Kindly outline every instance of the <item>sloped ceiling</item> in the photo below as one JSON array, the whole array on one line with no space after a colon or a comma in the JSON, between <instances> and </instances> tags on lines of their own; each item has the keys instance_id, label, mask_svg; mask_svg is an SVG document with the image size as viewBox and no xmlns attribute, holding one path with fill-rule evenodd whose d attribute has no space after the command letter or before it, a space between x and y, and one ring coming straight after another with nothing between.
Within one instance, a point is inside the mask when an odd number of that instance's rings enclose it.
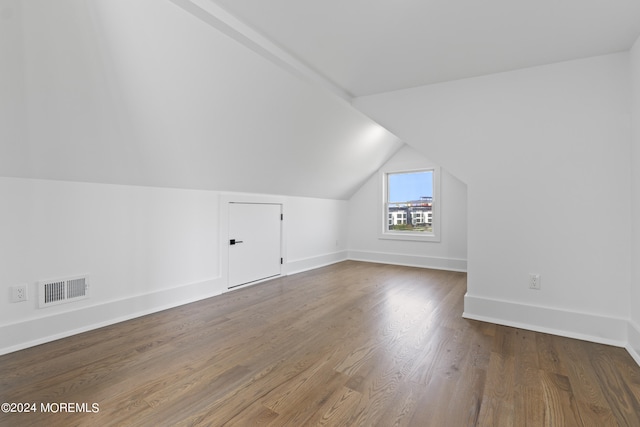
<instances>
[{"instance_id":1,"label":"sloped ceiling","mask_svg":"<svg viewBox=\"0 0 640 427\"><path fill-rule=\"evenodd\" d=\"M397 138L370 120L342 99L295 76L167 0L111 0L107 1L51 0L1 0L0 5L0 139L0 175L35 178L262 193L346 199L403 144Z\"/></svg>"},{"instance_id":2,"label":"sloped ceiling","mask_svg":"<svg viewBox=\"0 0 640 427\"><path fill-rule=\"evenodd\" d=\"M0 176L7 176L335 198L346 199L403 144L397 138L351 107L352 97L613 52L628 49L640 33L640 3L636 0L579 0L516 2L506 0L348 1L301 2L293 0L29 0L0 0ZM214 10L211 21L193 8Z\"/></svg>"},{"instance_id":3,"label":"sloped ceiling","mask_svg":"<svg viewBox=\"0 0 640 427\"><path fill-rule=\"evenodd\" d=\"M435 83L628 50L640 34L640 2L636 0L555 0L519 1L507 0L331 0L315 1L282 0L192 0L202 2L214 2L299 59L353 96L361 96Z\"/></svg>"}]
</instances>

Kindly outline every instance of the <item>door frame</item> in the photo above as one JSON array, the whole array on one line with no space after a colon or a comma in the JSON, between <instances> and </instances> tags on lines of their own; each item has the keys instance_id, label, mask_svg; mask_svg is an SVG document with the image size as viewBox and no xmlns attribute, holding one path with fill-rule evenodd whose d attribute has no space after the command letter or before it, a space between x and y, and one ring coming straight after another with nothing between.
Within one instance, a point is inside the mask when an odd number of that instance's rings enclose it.
<instances>
[{"instance_id":1,"label":"door frame","mask_svg":"<svg viewBox=\"0 0 640 427\"><path fill-rule=\"evenodd\" d=\"M279 196L235 193L221 193L219 197L219 227L220 233L218 237L219 243L219 263L221 271L222 280L225 285L224 292L240 289L285 275L287 259L286 236L286 226L287 222L285 197ZM277 204L281 205L283 219L281 222L280 246L281 250L281 256L283 260L279 275L237 286L229 290L229 238L229 203L262 204Z\"/></svg>"}]
</instances>

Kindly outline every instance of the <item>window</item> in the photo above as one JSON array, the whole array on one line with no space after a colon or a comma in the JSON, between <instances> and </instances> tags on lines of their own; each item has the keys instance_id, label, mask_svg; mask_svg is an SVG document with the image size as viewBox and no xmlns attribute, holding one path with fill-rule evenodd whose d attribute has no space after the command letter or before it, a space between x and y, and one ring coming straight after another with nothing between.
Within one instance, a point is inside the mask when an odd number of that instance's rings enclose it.
<instances>
[{"instance_id":1,"label":"window","mask_svg":"<svg viewBox=\"0 0 640 427\"><path fill-rule=\"evenodd\" d=\"M383 189L382 230L380 238L389 239L435 241L439 241L439 202L438 198L439 180L439 168L434 168L420 170L389 172L382 172Z\"/></svg>"}]
</instances>

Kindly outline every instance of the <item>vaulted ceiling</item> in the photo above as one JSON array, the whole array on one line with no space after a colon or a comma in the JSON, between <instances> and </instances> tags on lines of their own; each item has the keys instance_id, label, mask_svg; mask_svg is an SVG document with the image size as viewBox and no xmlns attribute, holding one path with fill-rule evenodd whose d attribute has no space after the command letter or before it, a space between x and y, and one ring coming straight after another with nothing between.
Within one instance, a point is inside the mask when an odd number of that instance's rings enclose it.
<instances>
[{"instance_id":1,"label":"vaulted ceiling","mask_svg":"<svg viewBox=\"0 0 640 427\"><path fill-rule=\"evenodd\" d=\"M49 0L0 0L0 176L5 176L262 193L346 199L403 144L399 139L353 108L349 102L356 96L624 50L640 35L640 3L636 0L563 0L515 1L373 0L303 2L296 0Z\"/></svg>"},{"instance_id":2,"label":"vaulted ceiling","mask_svg":"<svg viewBox=\"0 0 640 427\"><path fill-rule=\"evenodd\" d=\"M353 108L348 102L285 70L208 24L168 1L148 0L59 0L1 0L0 11L0 97L0 176L33 178L346 199L402 145L399 139Z\"/></svg>"},{"instance_id":3,"label":"vaulted ceiling","mask_svg":"<svg viewBox=\"0 0 640 427\"><path fill-rule=\"evenodd\" d=\"M193 0L202 4L213 1L352 95L360 96L428 84L628 50L640 34L640 2L636 0L539 0L533 1L487 0L326 0L313 2L294 0Z\"/></svg>"}]
</instances>

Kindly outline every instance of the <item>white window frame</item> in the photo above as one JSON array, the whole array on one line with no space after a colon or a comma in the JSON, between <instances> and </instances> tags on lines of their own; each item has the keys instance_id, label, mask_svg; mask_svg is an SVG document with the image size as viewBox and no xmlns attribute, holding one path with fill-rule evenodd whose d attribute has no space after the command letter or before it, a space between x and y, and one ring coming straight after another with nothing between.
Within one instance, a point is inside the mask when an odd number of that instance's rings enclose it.
<instances>
[{"instance_id":1,"label":"white window frame","mask_svg":"<svg viewBox=\"0 0 640 427\"><path fill-rule=\"evenodd\" d=\"M441 217L440 168L435 166L416 169L390 170L380 170L379 175L379 180L381 188L380 194L381 200L379 212L379 227L378 238L382 239L412 241L435 242L440 242L441 238ZM387 203L388 203L388 175L404 173L414 173L416 172L433 172L433 189L432 212L432 232L422 232L398 231L388 230L389 220Z\"/></svg>"}]
</instances>

